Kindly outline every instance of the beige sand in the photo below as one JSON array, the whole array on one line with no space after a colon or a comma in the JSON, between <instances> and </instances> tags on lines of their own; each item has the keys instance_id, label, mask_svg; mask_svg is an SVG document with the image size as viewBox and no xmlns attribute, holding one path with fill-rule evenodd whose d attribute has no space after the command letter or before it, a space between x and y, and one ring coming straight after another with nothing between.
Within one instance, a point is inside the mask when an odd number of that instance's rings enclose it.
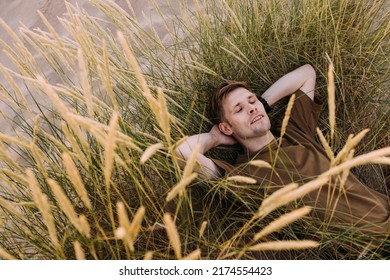
<instances>
[{"instance_id":1,"label":"beige sand","mask_svg":"<svg viewBox=\"0 0 390 280\"><path fill-rule=\"evenodd\" d=\"M58 17L62 17L66 12L66 8L63 0L0 0L0 18L6 22L17 34L20 26L24 25L30 29L40 28L44 30L47 30L39 16L37 10L41 11L57 31L60 36L68 36L67 32L63 26L59 22ZM143 0L128 0L140 25L147 30L151 22L163 42L170 42L169 37L163 21L156 10L151 1ZM13 134L9 120L14 119L14 115L6 105L0 101L0 132L9 134ZM104 14L89 3L88 0L66 0L72 5L76 4L80 7L86 10L89 14L100 18L104 18ZM157 0L159 8L164 15L169 18L171 11L165 0ZM56 76L51 68L48 67L44 68L45 77L48 77L50 83L54 84L58 82ZM0 52L0 63L4 66L13 69L12 64L2 50ZM14 43L11 38L3 29L0 29L0 39L10 44ZM111 0L127 11L130 11L126 0ZM40 65L45 65L42 58L39 54L35 54L37 60ZM2 75L0 75L0 84L3 84L6 88L9 86ZM177 0L170 1L170 3L174 8L177 7ZM27 101L32 102L32 98L27 96ZM33 114L29 117L33 118Z\"/></svg>"}]
</instances>

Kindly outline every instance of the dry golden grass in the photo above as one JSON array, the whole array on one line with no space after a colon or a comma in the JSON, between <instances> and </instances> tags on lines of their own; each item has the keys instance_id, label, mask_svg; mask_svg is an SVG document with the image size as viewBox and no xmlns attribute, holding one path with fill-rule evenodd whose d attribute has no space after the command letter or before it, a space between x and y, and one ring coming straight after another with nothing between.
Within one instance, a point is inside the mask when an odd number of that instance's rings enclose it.
<instances>
[{"instance_id":1,"label":"dry golden grass","mask_svg":"<svg viewBox=\"0 0 390 280\"><path fill-rule=\"evenodd\" d=\"M32 197L42 215L48 230L49 235L52 243L57 247L59 246L59 241L57 235L54 218L51 212L49 201L47 196L44 194L42 192L34 174L31 170L26 170L27 179L28 179L30 188L32 193Z\"/></svg>"},{"instance_id":2,"label":"dry golden grass","mask_svg":"<svg viewBox=\"0 0 390 280\"><path fill-rule=\"evenodd\" d=\"M74 249L77 261L78 260L85 260L85 254L79 241L75 240L77 241L74 241L73 246L74 244Z\"/></svg>"},{"instance_id":3,"label":"dry golden grass","mask_svg":"<svg viewBox=\"0 0 390 280\"><path fill-rule=\"evenodd\" d=\"M201 258L201 250L199 249L198 249L194 250L194 251L190 253L186 256L180 259L183 260L197 260Z\"/></svg>"},{"instance_id":4,"label":"dry golden grass","mask_svg":"<svg viewBox=\"0 0 390 280\"><path fill-rule=\"evenodd\" d=\"M84 93L85 103L87 107L89 117L92 118L94 117L94 104L92 100L91 85L90 87L89 80L89 75L85 60L81 49L78 49L77 56L79 64L80 72L80 76L82 89Z\"/></svg>"},{"instance_id":5,"label":"dry golden grass","mask_svg":"<svg viewBox=\"0 0 390 280\"><path fill-rule=\"evenodd\" d=\"M86 219L85 216L82 215L79 217L74 208L72 203L66 195L59 184L54 180L50 179L46 179L51 188L55 197L58 202L61 209L65 214L69 220L78 231L82 234L89 238L90 236L90 228Z\"/></svg>"},{"instance_id":6,"label":"dry golden grass","mask_svg":"<svg viewBox=\"0 0 390 280\"><path fill-rule=\"evenodd\" d=\"M388 111L386 106L388 73L388 46L389 12L380 13L379 1L291 1L289 10L284 7L285 1L204 1L190 14L182 0L178 4L180 12L173 26L165 19L165 27L172 44L165 46L153 27L146 33L134 16L110 1L91 0L118 32L113 34L98 20L76 6L66 2L67 15L58 19L70 35L62 38L45 17L40 13L45 29L30 30L22 26L19 37L0 18L0 27L14 40L10 45L0 40L1 46L13 65L12 70L0 64L0 73L8 85L1 85L0 95L3 102L15 113L14 117L1 113L13 127L12 134L0 133L0 205L4 222L0 223L0 259L175 259L251 258L250 251L288 250L291 258L298 256L290 250L318 247L317 238L321 234L321 248L302 252L306 258L361 258L368 249L362 237L329 230L323 234L305 229L305 220L315 223L310 217L300 219L310 211L306 207L285 214L281 209L335 178L343 186L350 171L360 172L359 166L367 164L367 178L381 183L385 190L388 173L383 165L390 165ZM218 182L198 177L197 149L181 171L179 160L173 151L189 135L208 130L210 123L206 116L208 96L220 79L246 79L257 92L262 92L284 73L304 63L311 63L318 72L317 96L327 101L328 110L320 119L317 135L331 162L330 170L303 185L293 183L280 188L261 202L255 194L244 202L231 188L234 182L251 190L256 187L256 180L250 177L232 176ZM232 159L233 154L224 147L214 153L218 157ZM282 125L283 136L293 102L291 98ZM252 160L251 165L258 168L272 168L270 163ZM341 242L355 245L345 254L339 251ZM37 54L43 58L44 68L36 61ZM366 258L382 258L374 252ZM52 76L46 76L45 67L51 70ZM253 244L266 237L269 242ZM167 236L161 233L165 228Z\"/></svg>"},{"instance_id":7,"label":"dry golden grass","mask_svg":"<svg viewBox=\"0 0 390 280\"><path fill-rule=\"evenodd\" d=\"M255 216L257 217L261 217L266 215L281 205L282 205L285 200L285 196L289 195L291 192L298 188L299 185L296 183L292 183L290 184L285 186L281 188L276 191L271 195L265 199L263 201Z\"/></svg>"},{"instance_id":8,"label":"dry golden grass","mask_svg":"<svg viewBox=\"0 0 390 280\"><path fill-rule=\"evenodd\" d=\"M311 210L311 208L306 206L292 211L281 216L270 223L254 236L253 240L256 241L262 238L263 238L269 234L282 228L307 215Z\"/></svg>"},{"instance_id":9,"label":"dry golden grass","mask_svg":"<svg viewBox=\"0 0 390 280\"><path fill-rule=\"evenodd\" d=\"M231 176L226 179L229 181L231 181L239 183L252 184L256 184L257 181L253 178L245 176L239 175L235 175L237 176Z\"/></svg>"},{"instance_id":10,"label":"dry golden grass","mask_svg":"<svg viewBox=\"0 0 390 280\"><path fill-rule=\"evenodd\" d=\"M286 110L285 115L282 122L280 137L282 138L285 133L288 123L289 120L291 115L291 111L293 107L295 100L295 94L292 94L290 98Z\"/></svg>"},{"instance_id":11,"label":"dry golden grass","mask_svg":"<svg viewBox=\"0 0 390 280\"><path fill-rule=\"evenodd\" d=\"M147 251L144 257L144 260L152 260L153 258L153 252L152 251L148 251L148 253Z\"/></svg>"},{"instance_id":12,"label":"dry golden grass","mask_svg":"<svg viewBox=\"0 0 390 280\"><path fill-rule=\"evenodd\" d=\"M157 143L150 146L145 150L140 159L140 163L144 164L147 160L153 156L156 152L164 147L162 143Z\"/></svg>"},{"instance_id":13,"label":"dry golden grass","mask_svg":"<svg viewBox=\"0 0 390 280\"><path fill-rule=\"evenodd\" d=\"M251 165L261 168L272 168L272 167L268 162L261 160L252 160L248 163Z\"/></svg>"},{"instance_id":14,"label":"dry golden grass","mask_svg":"<svg viewBox=\"0 0 390 280\"><path fill-rule=\"evenodd\" d=\"M145 207L141 206L136 212L130 225L129 232L129 238L134 241L135 241L140 231L142 222L144 218L145 214Z\"/></svg>"},{"instance_id":15,"label":"dry golden grass","mask_svg":"<svg viewBox=\"0 0 390 280\"><path fill-rule=\"evenodd\" d=\"M299 241L272 241L264 243L257 244L252 246L247 249L250 251L258 251L277 250L298 250L305 249L314 248L319 246L319 243L309 240L301 240Z\"/></svg>"},{"instance_id":16,"label":"dry golden grass","mask_svg":"<svg viewBox=\"0 0 390 280\"><path fill-rule=\"evenodd\" d=\"M18 259L9 253L4 249L0 247L0 257L6 260L15 260Z\"/></svg>"},{"instance_id":17,"label":"dry golden grass","mask_svg":"<svg viewBox=\"0 0 390 280\"><path fill-rule=\"evenodd\" d=\"M330 136L330 143L334 143L334 136L336 124L336 115L335 117L336 109L336 102L335 91L334 72L334 68L332 60L330 59L328 55L327 54L328 61L329 59L328 73L327 78L328 76L328 82L327 86L328 92L328 104L329 116Z\"/></svg>"},{"instance_id":18,"label":"dry golden grass","mask_svg":"<svg viewBox=\"0 0 390 280\"><path fill-rule=\"evenodd\" d=\"M181 244L180 239L176 226L171 217L170 214L166 213L163 219L165 226L166 231L171 245L175 253L175 255L177 259L181 259L182 257Z\"/></svg>"},{"instance_id":19,"label":"dry golden grass","mask_svg":"<svg viewBox=\"0 0 390 280\"><path fill-rule=\"evenodd\" d=\"M335 159L334 158L334 154L325 138L325 137L320 129L317 126L316 130L319 137L321 143L327 155L331 162L332 163L333 163Z\"/></svg>"},{"instance_id":20,"label":"dry golden grass","mask_svg":"<svg viewBox=\"0 0 390 280\"><path fill-rule=\"evenodd\" d=\"M203 221L199 230L199 236L200 238L203 237L205 231L208 223L206 222L208 221Z\"/></svg>"},{"instance_id":21,"label":"dry golden grass","mask_svg":"<svg viewBox=\"0 0 390 280\"><path fill-rule=\"evenodd\" d=\"M123 240L128 247L131 252L134 252L134 244L141 228L141 224L143 220L145 213L145 207L140 207L137 211L131 223L129 220L125 206L123 202L117 202L117 209L119 221L119 228L117 228L115 232L116 238Z\"/></svg>"},{"instance_id":22,"label":"dry golden grass","mask_svg":"<svg viewBox=\"0 0 390 280\"><path fill-rule=\"evenodd\" d=\"M110 187L110 181L114 162L115 154L115 150L117 146L116 141L117 135L118 121L119 117L118 113L114 112L111 118L109 125L109 129L106 141L105 150L104 170L105 182L106 187Z\"/></svg>"},{"instance_id":23,"label":"dry golden grass","mask_svg":"<svg viewBox=\"0 0 390 280\"><path fill-rule=\"evenodd\" d=\"M198 145L196 145L192 151L192 152L189 158L186 163L186 164L184 168L182 177L185 178L191 175L192 174L194 169L197 162L198 154L199 156L200 146Z\"/></svg>"},{"instance_id":24,"label":"dry golden grass","mask_svg":"<svg viewBox=\"0 0 390 280\"><path fill-rule=\"evenodd\" d=\"M22 213L21 214L13 204L12 202L8 201L5 199L1 197L0 198L0 206L7 210L7 211L11 213L17 217L23 220L24 220Z\"/></svg>"},{"instance_id":25,"label":"dry golden grass","mask_svg":"<svg viewBox=\"0 0 390 280\"><path fill-rule=\"evenodd\" d=\"M197 173L193 173L186 177L184 177L182 178L179 183L172 188L167 195L166 200L168 202L170 201L179 195L179 196L183 194L185 190L185 186L186 188L191 182L197 178L198 174Z\"/></svg>"},{"instance_id":26,"label":"dry golden grass","mask_svg":"<svg viewBox=\"0 0 390 280\"><path fill-rule=\"evenodd\" d=\"M86 207L90 210L92 210L92 204L88 196L88 193L84 185L80 174L75 164L68 153L64 152L62 155L63 162L64 164L69 177L72 183L74 188L80 197Z\"/></svg>"}]
</instances>

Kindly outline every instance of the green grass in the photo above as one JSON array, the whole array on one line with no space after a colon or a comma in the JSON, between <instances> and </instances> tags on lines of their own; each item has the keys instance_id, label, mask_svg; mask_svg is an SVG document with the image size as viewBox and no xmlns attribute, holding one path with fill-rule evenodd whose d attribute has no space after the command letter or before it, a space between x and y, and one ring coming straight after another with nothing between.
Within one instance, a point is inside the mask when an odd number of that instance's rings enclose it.
<instances>
[{"instance_id":1,"label":"green grass","mask_svg":"<svg viewBox=\"0 0 390 280\"><path fill-rule=\"evenodd\" d=\"M167 211L174 217L183 257L200 248L202 259L229 258L380 259L379 250L366 252L362 238L345 230L328 229L318 236L315 222L305 217L268 236L268 241L316 239L321 245L314 249L254 253L247 250L253 235L280 215L284 209L279 209L261 220L253 220L253 212L260 206L256 204L245 205L234 194L231 182L195 179L181 196L167 204L166 195L183 177L174 153L175 143L185 136L208 130L212 126L207 117L209 96L222 79L246 80L259 94L282 75L302 64L311 63L317 71L317 95L327 105L326 72L330 57L335 67L337 123L334 140L329 142L335 154L341 150L351 133L356 134L368 127L371 131L356 148L356 155L362 155L389 145L389 12L381 9L384 1L343 0L305 1L206 1L200 11L183 6L172 24L166 16L166 25L172 41L164 44L155 33L143 30L132 15L107 1L92 0L93 4L106 14L114 30L119 30L125 39L121 41L116 33L102 28L103 21L67 4L68 14L60 20L70 34L69 38L61 37L48 25L46 31L21 29L22 38L10 44L0 42L18 71L2 70L10 85L2 85L1 99L17 117L11 119L2 113L14 130L8 135L0 134L0 254L3 258L38 259L76 259L74 244L78 240L87 259L141 259L150 251L155 259L177 259L177 249L172 249L173 239L167 235L163 217ZM353 168L353 172L368 185L384 193L389 192L390 166L367 163ZM123 227L129 235L134 228L118 217L118 201L123 202L130 224L140 206L146 207L141 227L131 241L118 238L117 227ZM78 229L80 221L71 219L48 183L49 177L59 184L78 216L85 215L91 232ZM62 159L63 152L69 154L77 168L92 205L90 210L76 190ZM48 202L58 241L53 240L43 209L34 193L30 178L26 176L26 169L31 170ZM42 67L32 54L39 53L60 84L49 84ZM146 163L139 162L144 150L157 142L163 145ZM325 107L318 126L329 140L330 133L327 109ZM212 156L232 160L235 150L226 154L225 147L212 152ZM283 102L273 113L274 119L283 118ZM199 236L199 228L205 220L207 225L203 236ZM140 77L132 53L136 57L144 75ZM163 89L163 95L158 95L158 87Z\"/></svg>"}]
</instances>

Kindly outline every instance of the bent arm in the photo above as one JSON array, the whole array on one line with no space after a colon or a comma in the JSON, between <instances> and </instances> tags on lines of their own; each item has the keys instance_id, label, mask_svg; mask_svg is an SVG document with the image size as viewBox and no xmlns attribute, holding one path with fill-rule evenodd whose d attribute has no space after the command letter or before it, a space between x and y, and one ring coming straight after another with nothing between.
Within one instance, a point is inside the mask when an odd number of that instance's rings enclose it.
<instances>
[{"instance_id":1,"label":"bent arm","mask_svg":"<svg viewBox=\"0 0 390 280\"><path fill-rule=\"evenodd\" d=\"M262 96L268 103L271 106L281 99L293 93L299 89L301 90L313 100L314 100L314 91L316 79L316 74L314 68L310 64L306 64L288 73L275 82L272 86L265 91Z\"/></svg>"},{"instance_id":2,"label":"bent arm","mask_svg":"<svg viewBox=\"0 0 390 280\"><path fill-rule=\"evenodd\" d=\"M222 134L216 124L210 131L210 132L193 135L191 136L185 141L178 146L175 151L177 155L186 161L189 159L196 145L199 145L200 149L197 158L199 165L196 166L195 170L200 176L211 179L215 179L222 176L223 174L222 170L210 159L204 155L209 150L220 145L233 145L236 141L232 137ZM183 165L186 162L182 162Z\"/></svg>"}]
</instances>

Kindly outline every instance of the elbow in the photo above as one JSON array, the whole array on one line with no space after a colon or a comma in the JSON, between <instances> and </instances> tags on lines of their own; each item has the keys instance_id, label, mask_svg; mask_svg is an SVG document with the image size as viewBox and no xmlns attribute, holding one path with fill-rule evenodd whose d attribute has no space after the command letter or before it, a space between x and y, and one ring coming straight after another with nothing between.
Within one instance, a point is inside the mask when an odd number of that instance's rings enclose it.
<instances>
[{"instance_id":1,"label":"elbow","mask_svg":"<svg viewBox=\"0 0 390 280\"><path fill-rule=\"evenodd\" d=\"M180 146L175 149L174 149L173 153L177 160L178 164L181 169L184 169L186 164L186 158L181 149Z\"/></svg>"},{"instance_id":2,"label":"elbow","mask_svg":"<svg viewBox=\"0 0 390 280\"><path fill-rule=\"evenodd\" d=\"M190 156L192 151L191 150L187 142L183 142L174 149L173 152L176 157L183 160L187 160Z\"/></svg>"},{"instance_id":3,"label":"elbow","mask_svg":"<svg viewBox=\"0 0 390 280\"><path fill-rule=\"evenodd\" d=\"M316 72L314 68L311 64L305 64L304 66L306 74L307 74L307 78L310 79L314 79L315 81L316 77Z\"/></svg>"},{"instance_id":4,"label":"elbow","mask_svg":"<svg viewBox=\"0 0 390 280\"><path fill-rule=\"evenodd\" d=\"M182 150L181 146L179 146L174 149L174 154L176 157L184 159L183 151Z\"/></svg>"}]
</instances>

